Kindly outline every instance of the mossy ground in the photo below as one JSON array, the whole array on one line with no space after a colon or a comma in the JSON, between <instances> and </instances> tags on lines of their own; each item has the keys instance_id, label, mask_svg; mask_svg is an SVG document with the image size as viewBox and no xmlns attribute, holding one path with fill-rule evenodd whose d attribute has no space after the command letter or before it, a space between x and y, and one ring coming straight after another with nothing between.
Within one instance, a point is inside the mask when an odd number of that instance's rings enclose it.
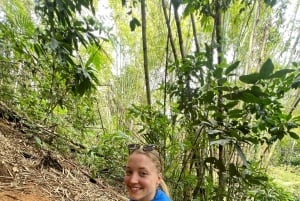
<instances>
[{"instance_id":1,"label":"mossy ground","mask_svg":"<svg viewBox=\"0 0 300 201\"><path fill-rule=\"evenodd\" d=\"M274 167L270 167L268 171L268 175L275 180L272 180L277 184L282 187L288 192L290 192L298 198L300 199L300 190L299 192L300 186L300 166L278 166Z\"/></svg>"}]
</instances>

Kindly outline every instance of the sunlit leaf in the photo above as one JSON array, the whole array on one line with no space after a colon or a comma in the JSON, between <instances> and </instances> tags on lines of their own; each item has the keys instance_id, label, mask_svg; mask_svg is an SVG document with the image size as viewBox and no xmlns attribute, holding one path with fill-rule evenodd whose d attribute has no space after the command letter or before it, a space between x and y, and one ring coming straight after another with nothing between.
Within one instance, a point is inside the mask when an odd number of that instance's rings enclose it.
<instances>
[{"instance_id":1,"label":"sunlit leaf","mask_svg":"<svg viewBox=\"0 0 300 201\"><path fill-rule=\"evenodd\" d=\"M58 46L58 42L55 38L51 38L51 41L50 46L52 50L55 50Z\"/></svg>"},{"instance_id":2,"label":"sunlit leaf","mask_svg":"<svg viewBox=\"0 0 300 201\"><path fill-rule=\"evenodd\" d=\"M222 139L218 140L210 141L210 145L218 144L219 145L224 145L228 144L232 142L232 139Z\"/></svg>"},{"instance_id":3,"label":"sunlit leaf","mask_svg":"<svg viewBox=\"0 0 300 201\"><path fill-rule=\"evenodd\" d=\"M223 131L221 130L214 129L210 129L209 131L208 129L208 134L211 135L223 133Z\"/></svg>"},{"instance_id":4,"label":"sunlit leaf","mask_svg":"<svg viewBox=\"0 0 300 201\"><path fill-rule=\"evenodd\" d=\"M39 137L35 136L34 135L35 145L37 148L42 148L42 144L43 144L41 139Z\"/></svg>"},{"instance_id":5,"label":"sunlit leaf","mask_svg":"<svg viewBox=\"0 0 300 201\"><path fill-rule=\"evenodd\" d=\"M243 165L247 167L249 165L245 155L241 148L238 144L234 143L234 146L243 163Z\"/></svg>"}]
</instances>

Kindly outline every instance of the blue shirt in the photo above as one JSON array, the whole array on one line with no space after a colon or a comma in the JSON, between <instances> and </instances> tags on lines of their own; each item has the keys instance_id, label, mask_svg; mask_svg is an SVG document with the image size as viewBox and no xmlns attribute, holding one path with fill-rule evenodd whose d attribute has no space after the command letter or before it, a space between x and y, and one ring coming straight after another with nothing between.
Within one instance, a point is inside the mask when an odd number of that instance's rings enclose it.
<instances>
[{"instance_id":1,"label":"blue shirt","mask_svg":"<svg viewBox=\"0 0 300 201\"><path fill-rule=\"evenodd\" d=\"M171 200L165 193L165 192L159 189L156 191L156 193L154 197L151 201L171 201ZM135 200L131 200L129 201L133 201Z\"/></svg>"}]
</instances>

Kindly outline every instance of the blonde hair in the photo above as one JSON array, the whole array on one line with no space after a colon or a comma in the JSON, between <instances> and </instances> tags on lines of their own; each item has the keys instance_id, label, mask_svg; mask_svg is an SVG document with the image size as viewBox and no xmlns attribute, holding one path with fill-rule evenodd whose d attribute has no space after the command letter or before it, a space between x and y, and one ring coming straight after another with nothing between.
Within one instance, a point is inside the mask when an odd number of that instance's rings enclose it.
<instances>
[{"instance_id":1,"label":"blonde hair","mask_svg":"<svg viewBox=\"0 0 300 201\"><path fill-rule=\"evenodd\" d=\"M170 197L169 189L167 185L163 179L163 174L162 176L163 170L163 165L160 156L159 152L156 150L148 151L144 151L141 149L136 149L138 150L134 150L130 155L134 153L146 155L147 157L151 159L151 160L154 164L156 168L157 169L159 174L161 174L162 179L161 180L159 187Z\"/></svg>"}]
</instances>

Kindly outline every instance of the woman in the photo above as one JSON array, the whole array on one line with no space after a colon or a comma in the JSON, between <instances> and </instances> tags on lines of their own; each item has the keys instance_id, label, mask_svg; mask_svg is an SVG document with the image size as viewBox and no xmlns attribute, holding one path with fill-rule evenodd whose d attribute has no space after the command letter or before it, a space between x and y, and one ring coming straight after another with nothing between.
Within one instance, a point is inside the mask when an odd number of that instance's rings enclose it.
<instances>
[{"instance_id":1,"label":"woman","mask_svg":"<svg viewBox=\"0 0 300 201\"><path fill-rule=\"evenodd\" d=\"M147 145L141 146L138 144L128 144L129 153L129 157L126 166L125 170L126 174L124 179L127 191L129 192L130 201L170 201L168 189L162 177L162 166L160 158L159 153L156 149L156 145Z\"/></svg>"}]
</instances>

